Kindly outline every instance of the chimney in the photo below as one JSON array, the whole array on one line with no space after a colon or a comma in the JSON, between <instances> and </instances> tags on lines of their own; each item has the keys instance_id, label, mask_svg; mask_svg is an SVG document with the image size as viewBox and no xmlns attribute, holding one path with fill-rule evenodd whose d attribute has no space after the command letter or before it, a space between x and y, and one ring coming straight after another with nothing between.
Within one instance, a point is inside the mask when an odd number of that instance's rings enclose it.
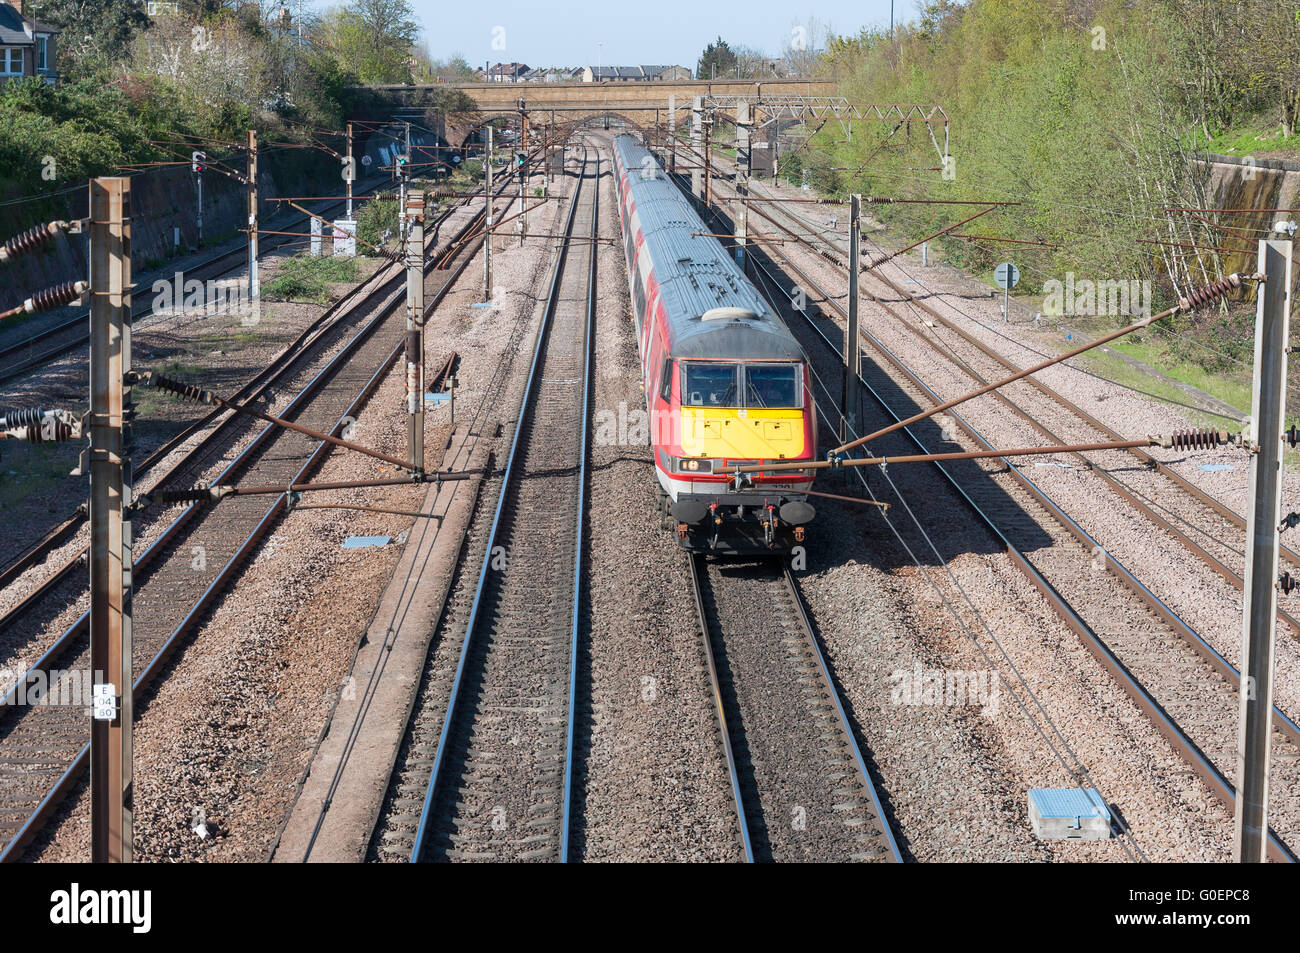
<instances>
[{"instance_id":1,"label":"chimney","mask_svg":"<svg viewBox=\"0 0 1300 953\"><path fill-rule=\"evenodd\" d=\"M24 0L7 0L8 5L9 5L17 11L20 17L23 16L23 12Z\"/></svg>"}]
</instances>

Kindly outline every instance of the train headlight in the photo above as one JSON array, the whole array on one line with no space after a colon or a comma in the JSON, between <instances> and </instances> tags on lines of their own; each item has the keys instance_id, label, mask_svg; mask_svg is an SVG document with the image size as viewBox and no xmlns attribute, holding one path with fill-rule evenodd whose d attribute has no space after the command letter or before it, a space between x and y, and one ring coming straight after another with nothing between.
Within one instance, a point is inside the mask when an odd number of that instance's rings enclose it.
<instances>
[{"instance_id":1,"label":"train headlight","mask_svg":"<svg viewBox=\"0 0 1300 953\"><path fill-rule=\"evenodd\" d=\"M693 458L677 458L675 461L677 473L713 473L713 460L709 459Z\"/></svg>"}]
</instances>

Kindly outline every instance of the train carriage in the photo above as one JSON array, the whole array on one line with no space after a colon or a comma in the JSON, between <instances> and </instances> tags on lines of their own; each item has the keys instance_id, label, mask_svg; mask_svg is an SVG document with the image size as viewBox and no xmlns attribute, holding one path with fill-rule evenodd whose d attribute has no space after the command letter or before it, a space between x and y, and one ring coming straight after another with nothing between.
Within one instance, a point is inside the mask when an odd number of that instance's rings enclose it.
<instances>
[{"instance_id":1,"label":"train carriage","mask_svg":"<svg viewBox=\"0 0 1300 953\"><path fill-rule=\"evenodd\" d=\"M653 155L629 134L615 137L615 175L632 302L663 517L686 548L723 554L785 552L804 539L806 526L816 514L807 500L813 470L734 475L727 470L733 466L814 459L817 445L817 424L806 355L782 320L769 307L720 243L712 237L687 197L669 179Z\"/></svg>"}]
</instances>

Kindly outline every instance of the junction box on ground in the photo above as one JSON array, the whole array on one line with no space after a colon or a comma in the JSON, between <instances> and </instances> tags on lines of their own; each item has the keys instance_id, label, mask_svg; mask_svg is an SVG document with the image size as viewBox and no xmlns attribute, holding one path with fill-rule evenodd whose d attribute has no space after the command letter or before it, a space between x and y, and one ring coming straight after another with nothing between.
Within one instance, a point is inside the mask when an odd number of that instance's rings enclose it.
<instances>
[{"instance_id":1,"label":"junction box on ground","mask_svg":"<svg viewBox=\"0 0 1300 953\"><path fill-rule=\"evenodd\" d=\"M1112 835L1111 814L1104 800L1095 789L1067 788L1047 789L1030 789L1028 798L1030 819L1035 835L1042 840L1080 839L1085 840L1109 839Z\"/></svg>"}]
</instances>

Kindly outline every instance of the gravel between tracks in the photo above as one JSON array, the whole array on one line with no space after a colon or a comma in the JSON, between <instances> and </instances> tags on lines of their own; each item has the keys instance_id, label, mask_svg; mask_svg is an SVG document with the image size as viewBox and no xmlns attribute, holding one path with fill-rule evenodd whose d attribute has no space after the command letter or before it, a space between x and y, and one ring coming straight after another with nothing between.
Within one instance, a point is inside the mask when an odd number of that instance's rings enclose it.
<instances>
[{"instance_id":1,"label":"gravel between tracks","mask_svg":"<svg viewBox=\"0 0 1300 953\"><path fill-rule=\"evenodd\" d=\"M575 783L578 822L573 834L574 855L581 860L640 861L739 860L738 834L691 592L685 576L684 557L670 535L658 527L652 457L645 433L645 405L623 253L618 246L600 246L589 497L588 610L580 677L590 684L591 718L579 721L582 769ZM610 237L621 234L613 184L608 178L602 184L601 233Z\"/></svg>"}]
</instances>

